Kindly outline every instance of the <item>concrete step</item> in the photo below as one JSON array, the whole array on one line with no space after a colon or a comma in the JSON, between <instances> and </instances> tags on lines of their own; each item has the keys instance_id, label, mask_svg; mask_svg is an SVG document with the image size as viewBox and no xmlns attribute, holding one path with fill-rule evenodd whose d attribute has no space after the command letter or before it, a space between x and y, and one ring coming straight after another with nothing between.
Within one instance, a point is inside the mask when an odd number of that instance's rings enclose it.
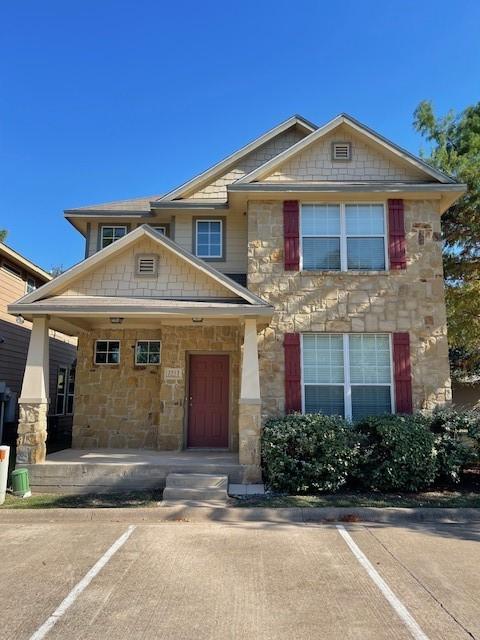
<instances>
[{"instance_id":1,"label":"concrete step","mask_svg":"<svg viewBox=\"0 0 480 640\"><path fill-rule=\"evenodd\" d=\"M166 483L166 488L208 489L228 489L228 477L224 475L189 473L182 474L178 473L171 473L167 476Z\"/></svg>"},{"instance_id":2,"label":"concrete step","mask_svg":"<svg viewBox=\"0 0 480 640\"><path fill-rule=\"evenodd\" d=\"M162 506L180 506L195 503L204 506L226 506L228 499L228 476L224 475L204 474L169 474L166 479L165 489L163 493L163 497Z\"/></svg>"}]
</instances>

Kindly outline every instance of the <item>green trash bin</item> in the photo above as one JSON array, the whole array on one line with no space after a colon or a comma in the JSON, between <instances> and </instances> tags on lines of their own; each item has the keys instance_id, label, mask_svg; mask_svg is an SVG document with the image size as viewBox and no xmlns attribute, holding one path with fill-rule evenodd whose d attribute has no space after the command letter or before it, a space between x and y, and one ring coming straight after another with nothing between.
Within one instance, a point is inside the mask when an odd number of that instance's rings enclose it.
<instances>
[{"instance_id":1,"label":"green trash bin","mask_svg":"<svg viewBox=\"0 0 480 640\"><path fill-rule=\"evenodd\" d=\"M12 483L12 488L14 496L24 497L31 494L29 483L29 478L27 469L20 468L13 471L11 475Z\"/></svg>"}]
</instances>

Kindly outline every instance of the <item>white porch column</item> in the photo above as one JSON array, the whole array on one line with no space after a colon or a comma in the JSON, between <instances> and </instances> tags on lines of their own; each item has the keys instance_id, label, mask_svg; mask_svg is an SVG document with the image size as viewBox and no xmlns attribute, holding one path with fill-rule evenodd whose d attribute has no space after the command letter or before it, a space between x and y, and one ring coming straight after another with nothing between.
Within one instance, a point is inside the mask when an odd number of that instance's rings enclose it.
<instances>
[{"instance_id":1,"label":"white porch column","mask_svg":"<svg viewBox=\"0 0 480 640\"><path fill-rule=\"evenodd\" d=\"M239 463L246 466L245 482L261 481L260 437L261 433L261 404L258 353L256 319L247 318L245 322L241 374L241 384L239 404Z\"/></svg>"},{"instance_id":2,"label":"white porch column","mask_svg":"<svg viewBox=\"0 0 480 640\"><path fill-rule=\"evenodd\" d=\"M48 317L34 318L31 334L21 394L19 401L19 418L17 444L17 463L30 464L44 462L46 453L47 419L49 396L49 336Z\"/></svg>"}]
</instances>

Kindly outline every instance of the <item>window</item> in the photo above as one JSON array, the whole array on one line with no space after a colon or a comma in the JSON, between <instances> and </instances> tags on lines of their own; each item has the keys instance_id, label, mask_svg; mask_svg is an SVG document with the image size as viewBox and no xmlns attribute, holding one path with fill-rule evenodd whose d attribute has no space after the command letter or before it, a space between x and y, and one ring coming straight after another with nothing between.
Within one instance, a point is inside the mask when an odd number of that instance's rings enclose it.
<instances>
[{"instance_id":1,"label":"window","mask_svg":"<svg viewBox=\"0 0 480 640\"><path fill-rule=\"evenodd\" d=\"M135 353L135 364L140 365L145 364L156 365L160 364L161 345L160 341L149 341L137 341Z\"/></svg>"},{"instance_id":2,"label":"window","mask_svg":"<svg viewBox=\"0 0 480 640\"><path fill-rule=\"evenodd\" d=\"M223 220L196 220L195 254L199 257L206 258L222 259L223 255Z\"/></svg>"},{"instance_id":3,"label":"window","mask_svg":"<svg viewBox=\"0 0 480 640\"><path fill-rule=\"evenodd\" d=\"M75 367L73 364L71 367L63 366L59 366L57 374L56 401L55 408L55 415L73 414L73 409L74 390L75 382Z\"/></svg>"},{"instance_id":4,"label":"window","mask_svg":"<svg viewBox=\"0 0 480 640\"><path fill-rule=\"evenodd\" d=\"M26 292L27 294L33 292L37 287L36 282L34 278L29 276L26 281Z\"/></svg>"},{"instance_id":5,"label":"window","mask_svg":"<svg viewBox=\"0 0 480 640\"><path fill-rule=\"evenodd\" d=\"M102 226L101 231L101 248L105 248L107 246L111 244L115 241L123 237L127 232L127 226Z\"/></svg>"},{"instance_id":6,"label":"window","mask_svg":"<svg viewBox=\"0 0 480 640\"><path fill-rule=\"evenodd\" d=\"M120 360L120 342L115 340L97 340L95 344L95 364L119 364Z\"/></svg>"},{"instance_id":7,"label":"window","mask_svg":"<svg viewBox=\"0 0 480 640\"><path fill-rule=\"evenodd\" d=\"M4 261L3 260L2 266L5 270L14 275L20 277L22 277L23 274L22 269L11 263Z\"/></svg>"},{"instance_id":8,"label":"window","mask_svg":"<svg viewBox=\"0 0 480 640\"><path fill-rule=\"evenodd\" d=\"M136 256L136 276L156 276L158 271L158 257L154 254L140 254Z\"/></svg>"},{"instance_id":9,"label":"window","mask_svg":"<svg viewBox=\"0 0 480 640\"><path fill-rule=\"evenodd\" d=\"M166 228L165 226L154 226L153 228L155 231L164 235L167 235Z\"/></svg>"},{"instance_id":10,"label":"window","mask_svg":"<svg viewBox=\"0 0 480 640\"><path fill-rule=\"evenodd\" d=\"M335 270L339 271L356 270L386 270L385 208L383 204L361 204L303 204L301 210L302 270Z\"/></svg>"},{"instance_id":11,"label":"window","mask_svg":"<svg viewBox=\"0 0 480 640\"><path fill-rule=\"evenodd\" d=\"M332 160L337 161L347 161L351 160L351 143L347 142L332 142Z\"/></svg>"},{"instance_id":12,"label":"window","mask_svg":"<svg viewBox=\"0 0 480 640\"><path fill-rule=\"evenodd\" d=\"M349 419L356 420L364 416L392 413L392 373L390 336L381 334L302 334L302 362L304 413L314 413L319 412L331 415L342 415Z\"/></svg>"}]
</instances>

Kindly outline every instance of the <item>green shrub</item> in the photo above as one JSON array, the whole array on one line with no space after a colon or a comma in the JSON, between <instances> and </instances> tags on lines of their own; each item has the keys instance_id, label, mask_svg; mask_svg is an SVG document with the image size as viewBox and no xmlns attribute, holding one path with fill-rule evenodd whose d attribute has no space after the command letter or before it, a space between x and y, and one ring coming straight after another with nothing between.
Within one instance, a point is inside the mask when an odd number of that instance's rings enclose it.
<instances>
[{"instance_id":1,"label":"green shrub","mask_svg":"<svg viewBox=\"0 0 480 640\"><path fill-rule=\"evenodd\" d=\"M272 419L267 422L262 432L262 455L266 482L269 487L275 490L292 494L312 492L334 492L344 485L355 462L358 449L355 444L351 427L343 418L318 414L293 414L285 417Z\"/></svg>"},{"instance_id":2,"label":"green shrub","mask_svg":"<svg viewBox=\"0 0 480 640\"><path fill-rule=\"evenodd\" d=\"M428 419L429 427L434 436L437 466L437 480L440 484L451 483L458 483L461 479L461 472L464 467L475 460L477 456L473 448L466 440L466 436L471 430L473 434L476 428L479 432L480 418L475 412L457 411L451 408L443 408L435 411Z\"/></svg>"},{"instance_id":3,"label":"green shrub","mask_svg":"<svg viewBox=\"0 0 480 640\"><path fill-rule=\"evenodd\" d=\"M356 477L365 488L384 491L416 491L429 486L434 482L436 474L436 461L434 445L434 435L428 430L428 421L422 415L388 415L367 417L359 421L354 428L360 439L360 451Z\"/></svg>"}]
</instances>

